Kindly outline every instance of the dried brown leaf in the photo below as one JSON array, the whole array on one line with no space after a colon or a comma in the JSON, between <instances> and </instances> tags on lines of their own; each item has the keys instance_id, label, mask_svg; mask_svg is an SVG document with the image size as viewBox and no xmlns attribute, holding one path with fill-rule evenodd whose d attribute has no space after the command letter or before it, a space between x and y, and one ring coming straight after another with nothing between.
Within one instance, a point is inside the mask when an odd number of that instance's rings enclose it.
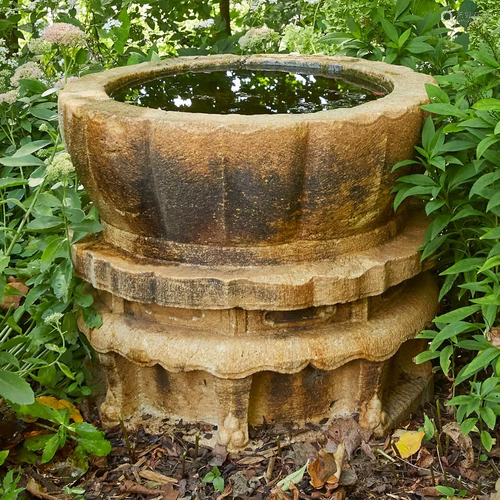
<instances>
[{"instance_id":1,"label":"dried brown leaf","mask_svg":"<svg viewBox=\"0 0 500 500\"><path fill-rule=\"evenodd\" d=\"M139 476L147 480L164 484L174 484L178 483L178 480L174 478L166 476L160 473L154 471L148 470L143 470L139 472Z\"/></svg>"},{"instance_id":2,"label":"dried brown leaf","mask_svg":"<svg viewBox=\"0 0 500 500\"><path fill-rule=\"evenodd\" d=\"M338 447L336 454L329 453L324 450L320 450L316 459L308 465L307 470L311 478L310 484L315 488L318 489L322 488L326 483L331 484L337 484L341 475L345 456L345 447L342 442Z\"/></svg>"},{"instance_id":3,"label":"dried brown leaf","mask_svg":"<svg viewBox=\"0 0 500 500\"><path fill-rule=\"evenodd\" d=\"M491 342L493 346L500 348L500 328L496 327L494 327L490 329L491 330L487 333L487 337L490 342Z\"/></svg>"},{"instance_id":4,"label":"dried brown leaf","mask_svg":"<svg viewBox=\"0 0 500 500\"><path fill-rule=\"evenodd\" d=\"M349 418L345 419L338 419L334 421L326 433L327 437L329 437L338 444L343 443L344 444L348 459L351 459L353 454L363 441L367 442L370 439L372 432L362 428L354 418Z\"/></svg>"},{"instance_id":5,"label":"dried brown leaf","mask_svg":"<svg viewBox=\"0 0 500 500\"><path fill-rule=\"evenodd\" d=\"M469 435L465 436L461 433L460 426L457 422L451 422L443 426L442 432L447 435L460 447L464 454L465 460L461 462L461 466L465 468L469 468L473 467L474 463L474 452L471 438Z\"/></svg>"}]
</instances>

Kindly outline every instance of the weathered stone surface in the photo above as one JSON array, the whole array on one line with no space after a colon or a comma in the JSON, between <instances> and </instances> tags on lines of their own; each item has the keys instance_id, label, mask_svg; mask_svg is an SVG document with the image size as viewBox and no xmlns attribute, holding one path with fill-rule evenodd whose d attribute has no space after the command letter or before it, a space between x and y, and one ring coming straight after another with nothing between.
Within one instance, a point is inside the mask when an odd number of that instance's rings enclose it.
<instances>
[{"instance_id":1,"label":"weathered stone surface","mask_svg":"<svg viewBox=\"0 0 500 500\"><path fill-rule=\"evenodd\" d=\"M77 243L73 248L73 256L77 272L97 289L105 290L128 300L174 307L204 309L228 309L236 307L253 309L289 310L348 302L383 293L386 289L414 276L431 266L429 262L422 263L417 249L422 243L427 222L422 214L415 214L400 234L386 244L366 250L360 241L357 252L331 260L312 261L307 263L270 266L204 266L174 263L132 257L100 239Z\"/></svg>"},{"instance_id":2,"label":"weathered stone surface","mask_svg":"<svg viewBox=\"0 0 500 500\"><path fill-rule=\"evenodd\" d=\"M390 191L398 177L408 172L407 168L390 172L396 161L412 157L414 145L418 143L424 114L420 107L427 99L424 84L433 82L432 78L403 67L343 57L273 55L243 56L224 55L220 56L181 58L117 69L84 77L64 90L59 97L60 115L66 145L81 178L106 225L105 240L133 254L178 262L213 265L251 265L276 264L326 258L381 244L391 239L402 225L393 212ZM127 105L111 99L107 93L134 80L175 72L236 66L255 68L294 68L314 70L381 86L389 92L386 97L348 109L338 109L300 115L227 115L169 112Z\"/></svg>"},{"instance_id":3,"label":"weathered stone surface","mask_svg":"<svg viewBox=\"0 0 500 500\"><path fill-rule=\"evenodd\" d=\"M436 314L437 288L432 278L424 274L391 289L381 296L318 311L294 311L296 317L288 317L282 312L231 310L215 311L192 311L126 302L102 293L98 306L103 318L103 327L91 331L81 325L93 346L101 355L108 378L108 394L102 416L108 424L115 424L119 414L129 417L145 412L155 415L217 423L219 427L219 441L231 449L241 448L247 441L247 423L260 424L264 416L268 422L316 422L326 417L359 413L360 424L380 434L403 418L418 405L429 381L429 366L416 366L410 361L422 346L422 342L410 340Z\"/></svg>"},{"instance_id":4,"label":"weathered stone surface","mask_svg":"<svg viewBox=\"0 0 500 500\"><path fill-rule=\"evenodd\" d=\"M226 55L175 59L122 68L84 77L61 92L59 103L64 139L81 179L100 212L105 230L99 238L79 242L72 248L76 271L96 289L96 305L103 318L103 327L92 330L80 325L99 355L107 380L107 396L100 413L104 424L116 424L120 415L140 423L142 414L218 424L218 442L235 452L248 443L248 424L320 422L323 418L358 414L360 425L382 435L413 411L432 391L430 364L416 366L411 360L426 344L413 338L436 313L438 292L433 279L425 272L433 263L421 262L419 252L427 222L408 207L393 214L391 191L397 178L410 170L406 168L390 171L396 162L411 157L425 117L419 106L427 101L424 83L433 83L432 78L401 67L349 58L275 55L243 56ZM107 95L115 88L165 73L237 66L252 68L307 68L366 83L389 92L386 97L356 107L301 115L215 115L160 111L116 102Z\"/></svg>"}]
</instances>

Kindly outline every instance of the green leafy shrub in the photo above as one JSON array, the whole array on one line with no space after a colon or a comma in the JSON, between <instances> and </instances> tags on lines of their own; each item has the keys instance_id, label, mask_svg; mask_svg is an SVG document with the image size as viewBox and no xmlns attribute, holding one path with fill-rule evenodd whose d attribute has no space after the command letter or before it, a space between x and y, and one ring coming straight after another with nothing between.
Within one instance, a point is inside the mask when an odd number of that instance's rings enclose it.
<instances>
[{"instance_id":1,"label":"green leafy shrub","mask_svg":"<svg viewBox=\"0 0 500 500\"><path fill-rule=\"evenodd\" d=\"M417 147L416 161L425 168L425 172L402 177L396 191L395 208L410 196L416 196L425 202L426 214L433 219L425 235L422 258L437 258L440 274L444 279L439 299L447 299L451 310L434 319L436 329L422 332L421 337L430 340L429 350L417 356L418 363L436 359L444 373L454 381L455 386L467 388L468 394L456 396L446 404L457 406L457 418L465 435L474 430L479 431L484 448L490 451L494 442L488 430L494 430L500 410L500 335L496 333L499 320L500 294L500 77L500 63L486 45L469 53L471 60L450 75L438 77L443 89L430 85L426 88L432 103L422 107L434 115L434 119L429 117L424 127L421 147ZM455 369L458 357L467 361L460 370ZM409 160L398 164L395 168L413 162Z\"/></svg>"}]
</instances>

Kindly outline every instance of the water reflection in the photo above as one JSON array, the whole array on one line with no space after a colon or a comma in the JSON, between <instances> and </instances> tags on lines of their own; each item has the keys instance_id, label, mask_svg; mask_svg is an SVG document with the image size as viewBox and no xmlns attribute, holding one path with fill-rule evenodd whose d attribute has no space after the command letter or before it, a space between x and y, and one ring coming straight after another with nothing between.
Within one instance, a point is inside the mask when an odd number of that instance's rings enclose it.
<instances>
[{"instance_id":1,"label":"water reflection","mask_svg":"<svg viewBox=\"0 0 500 500\"><path fill-rule=\"evenodd\" d=\"M352 107L371 100L377 99L380 95L341 80L318 75L273 71L255 71L238 69L222 71L188 73L164 76L147 82L143 82L130 88L117 91L113 96L117 100L141 106L171 111L180 111L225 114L236 113L248 115L253 114L308 113L337 108Z\"/></svg>"}]
</instances>

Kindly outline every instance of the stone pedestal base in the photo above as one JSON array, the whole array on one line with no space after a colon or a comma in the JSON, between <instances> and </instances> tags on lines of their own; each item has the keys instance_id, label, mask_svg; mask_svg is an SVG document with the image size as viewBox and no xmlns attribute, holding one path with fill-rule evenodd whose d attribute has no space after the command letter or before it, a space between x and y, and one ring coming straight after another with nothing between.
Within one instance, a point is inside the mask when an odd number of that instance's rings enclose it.
<instances>
[{"instance_id":1,"label":"stone pedestal base","mask_svg":"<svg viewBox=\"0 0 500 500\"><path fill-rule=\"evenodd\" d=\"M107 398L101 410L104 425L116 424L120 415L124 418L140 418L145 412L159 418L176 418L194 422L201 421L218 425L218 441L232 451L240 450L248 441L248 424L261 425L264 419L269 423L315 423L327 417L358 414L361 425L381 435L414 411L430 389L430 364L416 366L411 360L425 345L413 338L436 313L437 288L431 276L423 274L388 289L384 294L348 303L289 311L245 310L241 309L203 310L186 309L131 302L101 291L96 294L96 304L103 318L103 327L92 330L82 328L98 353L108 381Z\"/></svg>"}]
</instances>

